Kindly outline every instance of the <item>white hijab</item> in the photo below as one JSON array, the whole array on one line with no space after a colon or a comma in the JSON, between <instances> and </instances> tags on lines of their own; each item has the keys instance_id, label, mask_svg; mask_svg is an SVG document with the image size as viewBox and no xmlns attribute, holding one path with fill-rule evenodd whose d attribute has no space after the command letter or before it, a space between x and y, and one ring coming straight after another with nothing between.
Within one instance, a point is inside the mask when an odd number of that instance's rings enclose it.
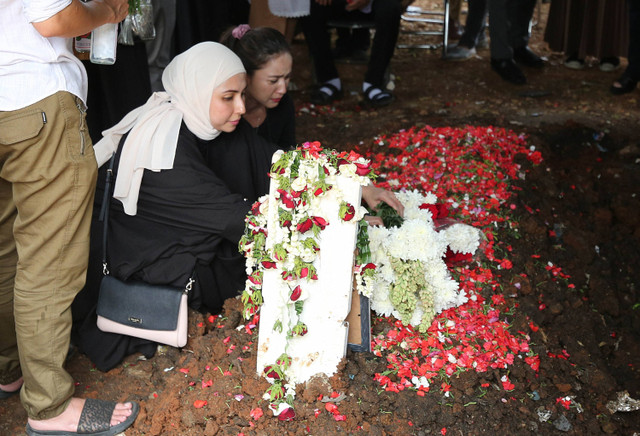
<instances>
[{"instance_id":1,"label":"white hijab","mask_svg":"<svg viewBox=\"0 0 640 436\"><path fill-rule=\"evenodd\" d=\"M173 165L181 122L184 121L189 130L199 138L205 140L214 139L221 133L211 125L209 111L213 90L236 74L245 72L242 62L231 50L221 44L213 42L202 42L174 58L164 70L162 80L166 92L155 92L144 105L131 111L116 125L102 133L103 137L94 147L98 166L102 166L116 151L121 138L125 133L130 132L123 145L113 197L122 202L126 214L133 215L137 214L137 203L141 181L145 169L156 171L171 169Z\"/></svg>"}]
</instances>

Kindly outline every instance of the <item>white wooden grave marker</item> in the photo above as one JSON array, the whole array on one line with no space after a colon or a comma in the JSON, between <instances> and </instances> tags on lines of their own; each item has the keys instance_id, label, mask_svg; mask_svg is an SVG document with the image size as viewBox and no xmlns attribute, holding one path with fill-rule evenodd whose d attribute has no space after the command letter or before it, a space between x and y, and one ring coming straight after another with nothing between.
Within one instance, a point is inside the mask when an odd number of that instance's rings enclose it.
<instances>
[{"instance_id":1,"label":"white wooden grave marker","mask_svg":"<svg viewBox=\"0 0 640 436\"><path fill-rule=\"evenodd\" d=\"M345 320L350 311L352 294L354 255L358 224L355 220L344 222L339 218L339 207L342 200L354 205L357 211L360 206L361 188L359 183L345 176L337 176L337 184L321 199L320 207L329 224L321 233L317 240L320 248L319 255L314 262L319 280L304 281L301 285L309 291L309 297L305 300L300 319L308 326L308 333L301 337L286 338L286 327L280 332L273 330L274 322L283 319L287 303L278 291L280 280L280 270L265 269L262 286L263 304L261 308L257 362L257 370L260 375L265 366L272 364L285 350L292 359L291 366L287 372L289 383L302 383L320 372L330 376L334 374L340 361L346 355L348 324ZM278 224L277 208L269 208L267 234L274 234ZM269 196L274 199L276 184L272 179ZM267 247L274 244L267 235Z\"/></svg>"}]
</instances>

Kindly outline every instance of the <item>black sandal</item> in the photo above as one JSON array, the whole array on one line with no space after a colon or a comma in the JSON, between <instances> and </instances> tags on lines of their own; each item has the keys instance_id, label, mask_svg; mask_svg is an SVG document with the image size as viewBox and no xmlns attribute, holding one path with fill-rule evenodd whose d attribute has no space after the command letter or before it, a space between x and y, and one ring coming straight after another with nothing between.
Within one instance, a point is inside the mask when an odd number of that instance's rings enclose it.
<instances>
[{"instance_id":1,"label":"black sandal","mask_svg":"<svg viewBox=\"0 0 640 436\"><path fill-rule=\"evenodd\" d=\"M312 92L310 96L310 102L319 105L327 105L332 103L337 100L341 99L343 96L343 90L338 88L331 83L325 82ZM328 88L332 93L328 93L322 90L322 88Z\"/></svg>"},{"instance_id":2,"label":"black sandal","mask_svg":"<svg viewBox=\"0 0 640 436\"><path fill-rule=\"evenodd\" d=\"M385 106L389 104L395 100L395 97L389 92L380 88L376 88L373 84L364 90L364 102L368 105L376 108ZM372 97L371 96L372 92L376 90L380 91Z\"/></svg>"},{"instance_id":3,"label":"black sandal","mask_svg":"<svg viewBox=\"0 0 640 436\"><path fill-rule=\"evenodd\" d=\"M27 422L26 431L28 436L70 436L74 435L97 436L113 436L121 433L133 424L139 412L139 406L136 402L132 402L132 413L122 423L112 426L110 425L111 417L117 402L106 401L95 399L86 399L77 428L77 432L67 431L58 431L34 430Z\"/></svg>"},{"instance_id":4,"label":"black sandal","mask_svg":"<svg viewBox=\"0 0 640 436\"><path fill-rule=\"evenodd\" d=\"M627 75L623 74L617 81L621 86L619 87L612 85L610 88L610 92L615 95L621 95L635 91L638 81L633 79Z\"/></svg>"}]
</instances>

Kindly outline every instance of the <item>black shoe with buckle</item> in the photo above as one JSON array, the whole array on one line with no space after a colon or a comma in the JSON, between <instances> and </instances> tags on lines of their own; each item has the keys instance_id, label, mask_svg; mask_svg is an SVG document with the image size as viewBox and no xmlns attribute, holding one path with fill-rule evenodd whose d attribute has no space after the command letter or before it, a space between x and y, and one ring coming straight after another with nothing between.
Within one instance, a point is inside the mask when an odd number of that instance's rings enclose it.
<instances>
[{"instance_id":1,"label":"black shoe with buckle","mask_svg":"<svg viewBox=\"0 0 640 436\"><path fill-rule=\"evenodd\" d=\"M545 65L546 58L544 58L539 56L526 46L522 46L514 49L513 59L518 63L528 67L535 68L541 68Z\"/></svg>"},{"instance_id":2,"label":"black shoe with buckle","mask_svg":"<svg viewBox=\"0 0 640 436\"><path fill-rule=\"evenodd\" d=\"M498 73L502 79L509 82L517 85L521 85L526 83L526 78L520 69L515 63L512 59L491 59L491 65L492 69Z\"/></svg>"}]
</instances>

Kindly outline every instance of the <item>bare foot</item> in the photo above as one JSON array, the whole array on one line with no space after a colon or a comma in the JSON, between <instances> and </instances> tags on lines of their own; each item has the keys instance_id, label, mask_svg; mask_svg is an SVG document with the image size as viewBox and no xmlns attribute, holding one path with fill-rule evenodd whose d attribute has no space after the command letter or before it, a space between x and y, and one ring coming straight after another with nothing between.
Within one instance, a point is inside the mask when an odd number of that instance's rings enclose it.
<instances>
[{"instance_id":1,"label":"bare foot","mask_svg":"<svg viewBox=\"0 0 640 436\"><path fill-rule=\"evenodd\" d=\"M5 385L0 384L0 390L1 390L5 392L14 392L21 388L21 387L23 383L23 378L21 377L17 380L9 384Z\"/></svg>"},{"instance_id":2,"label":"bare foot","mask_svg":"<svg viewBox=\"0 0 640 436\"><path fill-rule=\"evenodd\" d=\"M73 397L68 406L62 414L52 418L44 420L36 420L29 418L28 421L29 426L35 430L54 430L72 432L76 432L85 401L85 399ZM110 425L115 426L125 421L132 413L132 403L118 403L115 408L111 417Z\"/></svg>"}]
</instances>

